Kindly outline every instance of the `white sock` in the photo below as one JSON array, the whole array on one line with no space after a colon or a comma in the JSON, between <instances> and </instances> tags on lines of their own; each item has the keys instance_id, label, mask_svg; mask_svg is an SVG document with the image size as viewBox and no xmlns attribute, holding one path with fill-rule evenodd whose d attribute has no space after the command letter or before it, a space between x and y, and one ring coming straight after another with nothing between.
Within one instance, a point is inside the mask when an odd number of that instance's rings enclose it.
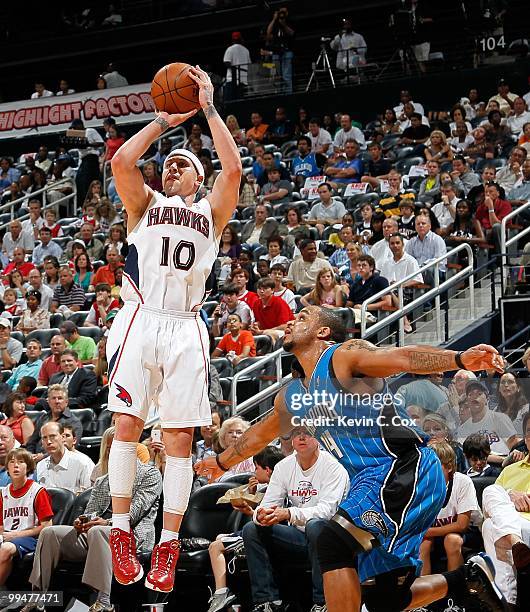
<instances>
[{"instance_id":1,"label":"white sock","mask_svg":"<svg viewBox=\"0 0 530 612\"><path fill-rule=\"evenodd\" d=\"M100 591L98 592L97 601L99 601L105 608L109 608L111 607L110 594Z\"/></svg>"},{"instance_id":2,"label":"white sock","mask_svg":"<svg viewBox=\"0 0 530 612\"><path fill-rule=\"evenodd\" d=\"M223 594L228 591L228 588L226 587L218 589L215 592L215 594Z\"/></svg>"},{"instance_id":3,"label":"white sock","mask_svg":"<svg viewBox=\"0 0 530 612\"><path fill-rule=\"evenodd\" d=\"M120 529L126 532L130 531L130 513L121 514L117 514L113 513L112 516L112 527Z\"/></svg>"},{"instance_id":4,"label":"white sock","mask_svg":"<svg viewBox=\"0 0 530 612\"><path fill-rule=\"evenodd\" d=\"M136 476L137 446L137 442L128 442L113 440L110 451L108 465L109 487L111 496L116 497L131 498L134 481Z\"/></svg>"},{"instance_id":5,"label":"white sock","mask_svg":"<svg viewBox=\"0 0 530 612\"><path fill-rule=\"evenodd\" d=\"M191 457L187 458L183 458L171 456L166 456L166 466L164 471L163 486L164 504L163 511L171 514L184 515L187 508L193 482L193 478L192 461Z\"/></svg>"},{"instance_id":6,"label":"white sock","mask_svg":"<svg viewBox=\"0 0 530 612\"><path fill-rule=\"evenodd\" d=\"M174 540L178 540L179 534L178 532L170 531L171 530L162 529L159 544L162 544L169 541Z\"/></svg>"}]
</instances>

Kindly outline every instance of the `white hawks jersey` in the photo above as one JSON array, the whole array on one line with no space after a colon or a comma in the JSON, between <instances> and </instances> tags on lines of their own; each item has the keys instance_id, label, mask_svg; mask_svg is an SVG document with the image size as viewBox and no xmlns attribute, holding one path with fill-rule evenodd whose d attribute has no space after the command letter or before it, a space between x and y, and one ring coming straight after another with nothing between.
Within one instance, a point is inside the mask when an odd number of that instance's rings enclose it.
<instances>
[{"instance_id":1,"label":"white hawks jersey","mask_svg":"<svg viewBox=\"0 0 530 612\"><path fill-rule=\"evenodd\" d=\"M219 242L215 235L215 230L210 203L204 198L188 207L180 196L166 197L156 191L143 217L127 237L129 248L123 275L122 288L120 294L123 301L131 301L147 305L152 308L185 312L191 311L200 306L206 297L205 284L218 254Z\"/></svg>"},{"instance_id":2,"label":"white hawks jersey","mask_svg":"<svg viewBox=\"0 0 530 612\"><path fill-rule=\"evenodd\" d=\"M3 527L5 531L32 529L40 523L35 508L35 499L40 490L45 487L33 481L27 492L22 496L17 498L10 495L10 484L2 488L2 511Z\"/></svg>"}]
</instances>

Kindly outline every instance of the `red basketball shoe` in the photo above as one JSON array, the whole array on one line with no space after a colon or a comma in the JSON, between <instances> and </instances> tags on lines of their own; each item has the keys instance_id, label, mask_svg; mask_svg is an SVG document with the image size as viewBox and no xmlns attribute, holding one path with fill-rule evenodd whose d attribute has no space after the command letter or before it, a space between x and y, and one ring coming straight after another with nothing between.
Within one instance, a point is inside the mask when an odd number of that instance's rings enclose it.
<instances>
[{"instance_id":1,"label":"red basketball shoe","mask_svg":"<svg viewBox=\"0 0 530 612\"><path fill-rule=\"evenodd\" d=\"M125 585L135 583L143 577L143 569L136 556L136 552L135 539L132 531L126 532L118 528L112 528L110 534L109 542L111 547L113 571L116 579L120 584Z\"/></svg>"},{"instance_id":2,"label":"red basketball shoe","mask_svg":"<svg viewBox=\"0 0 530 612\"><path fill-rule=\"evenodd\" d=\"M145 586L155 591L164 592L169 592L173 589L175 573L175 568L179 557L180 547L180 542L175 539L154 546L152 555L151 568L146 578Z\"/></svg>"}]
</instances>

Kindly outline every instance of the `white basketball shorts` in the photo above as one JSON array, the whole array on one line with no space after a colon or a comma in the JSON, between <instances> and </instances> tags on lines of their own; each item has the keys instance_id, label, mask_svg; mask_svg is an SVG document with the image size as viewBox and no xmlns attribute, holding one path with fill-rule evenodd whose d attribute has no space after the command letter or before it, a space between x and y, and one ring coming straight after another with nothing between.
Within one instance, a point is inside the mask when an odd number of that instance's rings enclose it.
<instances>
[{"instance_id":1,"label":"white basketball shorts","mask_svg":"<svg viewBox=\"0 0 530 612\"><path fill-rule=\"evenodd\" d=\"M163 311L127 301L115 318L109 333L106 350L109 368L109 389L108 410L133 415L145 421L152 403L158 408L161 423L164 428L183 428L211 424L211 412L208 394L209 368L209 339L206 326L198 312Z\"/></svg>"}]
</instances>

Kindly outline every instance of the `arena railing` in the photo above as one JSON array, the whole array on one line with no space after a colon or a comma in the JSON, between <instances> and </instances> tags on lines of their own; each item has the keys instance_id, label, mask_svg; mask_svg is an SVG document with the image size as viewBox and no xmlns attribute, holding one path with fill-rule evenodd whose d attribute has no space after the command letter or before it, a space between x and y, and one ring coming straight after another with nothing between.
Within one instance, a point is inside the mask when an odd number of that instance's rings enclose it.
<instances>
[{"instance_id":1,"label":"arena railing","mask_svg":"<svg viewBox=\"0 0 530 612\"><path fill-rule=\"evenodd\" d=\"M442 330L443 324L442 295L468 278L470 309L470 321L475 317L474 257L473 250L469 244L463 243L427 264L421 267L418 272L412 273L401 280L389 286L363 302L361 306L361 338L366 339L371 338L396 321L398 325L398 344L402 347L405 343L404 315L411 313L434 298L434 306L432 311L436 324L436 331L438 342L444 341ZM434 287L405 305L403 291L407 282L413 281L417 274L432 270L434 278ZM384 297L397 291L399 307L394 311L368 328L368 305L379 301ZM463 251L467 254L468 264L447 280L440 282L439 273L440 265L456 255Z\"/></svg>"},{"instance_id":2,"label":"arena railing","mask_svg":"<svg viewBox=\"0 0 530 612\"><path fill-rule=\"evenodd\" d=\"M529 201L519 207L514 209L505 217L501 220L501 252L503 255L502 278L503 286L503 290L506 289L509 271L509 259L510 255L508 251L513 244L516 248L519 239L530 232L530 223L527 227L520 229L510 238L508 234L511 228L508 224L524 210L528 210L530 214L530 201Z\"/></svg>"},{"instance_id":3,"label":"arena railing","mask_svg":"<svg viewBox=\"0 0 530 612\"><path fill-rule=\"evenodd\" d=\"M55 190L59 187L68 185L72 187L72 193L64 195L53 202L47 202L43 205L42 210L56 207L57 205L72 201L74 206L70 211L74 217L77 215L77 195L75 182L70 179L66 178L46 186L43 188L10 202L0 206L0 214L10 212L11 218L9 221L0 225L0 230L6 229L11 221L15 219L22 221L29 218L29 213L19 217L15 216L15 205L23 203L36 196L43 194L46 200L46 193Z\"/></svg>"}]
</instances>

